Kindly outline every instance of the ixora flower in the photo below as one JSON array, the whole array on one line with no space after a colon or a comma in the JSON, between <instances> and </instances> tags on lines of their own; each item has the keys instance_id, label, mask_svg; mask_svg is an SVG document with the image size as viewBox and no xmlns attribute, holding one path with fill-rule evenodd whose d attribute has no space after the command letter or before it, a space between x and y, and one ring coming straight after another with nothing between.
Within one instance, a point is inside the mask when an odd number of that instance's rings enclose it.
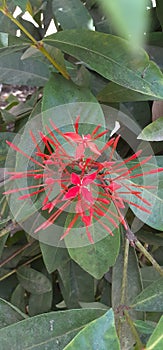
<instances>
[{"instance_id":1,"label":"ixora flower","mask_svg":"<svg viewBox=\"0 0 163 350\"><path fill-rule=\"evenodd\" d=\"M7 190L4 194L9 195L16 192L21 193L18 200L27 200L33 196L42 194L43 196L41 211L48 211L49 216L35 231L45 230L56 221L59 216L73 206L73 213L71 213L71 218L60 239L64 239L75 226L80 227L84 227L90 243L94 243L94 241L89 228L97 222L111 235L113 235L113 228L117 228L121 223L127 231L128 226L125 220L124 211L126 205L131 205L148 214L150 214L151 203L143 196L143 190L152 188L155 186L147 186L134 183L133 179L163 171L163 168L157 168L135 174L134 170L139 168L150 160L151 156L144 158L140 161L136 161L142 152L141 149L123 161L115 159L115 153L120 136L113 137L100 148L96 145L96 140L101 138L109 132L107 130L99 132L101 127L99 124L90 134L84 135L79 135L79 125L80 117L77 117L74 126L75 132L63 132L50 120L51 128L47 127L47 136L40 132L40 139L44 146L44 153L31 130L30 135L36 150L34 156L30 156L13 143L6 141L11 148L25 157L36 166L34 170L8 172L12 181L24 178L32 178L35 183L30 186L16 188ZM70 152L69 147L65 147L65 141L70 147L75 152ZM99 161L106 155L106 161ZM25 194L21 195L24 190Z\"/></svg>"}]
</instances>

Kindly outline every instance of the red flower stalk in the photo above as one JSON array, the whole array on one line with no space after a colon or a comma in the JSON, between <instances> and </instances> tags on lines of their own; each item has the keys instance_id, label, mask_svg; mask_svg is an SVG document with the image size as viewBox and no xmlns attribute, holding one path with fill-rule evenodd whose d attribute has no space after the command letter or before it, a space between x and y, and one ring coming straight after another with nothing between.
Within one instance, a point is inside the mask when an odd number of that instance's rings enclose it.
<instances>
[{"instance_id":1,"label":"red flower stalk","mask_svg":"<svg viewBox=\"0 0 163 350\"><path fill-rule=\"evenodd\" d=\"M153 169L147 172L136 174L131 173L136 169L148 162L151 157L147 157L139 162L127 168L126 164L133 161L139 157L142 151L139 151L123 161L118 161L114 159L114 155L120 136L114 137L107 141L103 147L99 149L96 144L96 140L107 134L108 130L98 133L100 125L95 128L91 134L83 135L79 135L79 116L74 124L75 132L70 132L62 133L51 120L50 122L56 134L47 127L48 136L40 132L40 136L45 148L45 152L42 152L32 132L29 133L36 149L35 156L31 157L11 142L6 141L11 148L20 153L36 165L38 169L19 172L9 172L11 180L32 177L37 184L30 186L11 189L3 193L8 194L30 190L34 190L20 196L19 199L24 200L35 195L44 194L42 205L42 210L48 210L49 218L34 231L37 232L42 229L45 229L54 223L59 216L73 203L75 204L75 211L69 224L62 235L61 239L65 238L70 231L77 224L85 227L88 240L93 244L93 239L90 232L90 227L98 221L103 228L110 234L113 235L113 228L117 228L121 222L127 231L128 227L124 217L123 210L127 205L131 205L149 214L151 203L141 196L144 188L153 188L153 186L148 186L138 185L132 182L131 179L163 171L163 168ZM70 154L57 139L56 132L65 140L76 148L74 155ZM109 152L108 160L101 162L98 159L107 149ZM132 198L139 199L140 204L137 204ZM86 154L89 148L89 158ZM112 210L112 204L115 210Z\"/></svg>"}]
</instances>

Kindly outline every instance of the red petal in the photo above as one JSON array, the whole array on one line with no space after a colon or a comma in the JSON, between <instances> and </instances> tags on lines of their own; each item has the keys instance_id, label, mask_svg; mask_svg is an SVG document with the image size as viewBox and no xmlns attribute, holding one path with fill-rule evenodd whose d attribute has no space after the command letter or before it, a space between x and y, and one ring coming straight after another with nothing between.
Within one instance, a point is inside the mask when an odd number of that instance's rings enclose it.
<instances>
[{"instance_id":1,"label":"red petal","mask_svg":"<svg viewBox=\"0 0 163 350\"><path fill-rule=\"evenodd\" d=\"M86 232L88 239L92 245L93 243L94 245L94 241L92 237L90 232L89 231L87 227L86 228Z\"/></svg>"},{"instance_id":2,"label":"red petal","mask_svg":"<svg viewBox=\"0 0 163 350\"><path fill-rule=\"evenodd\" d=\"M68 133L64 133L64 136L71 139L72 141L77 142L81 142L83 140L81 136L79 134L72 132L66 132Z\"/></svg>"},{"instance_id":3,"label":"red petal","mask_svg":"<svg viewBox=\"0 0 163 350\"><path fill-rule=\"evenodd\" d=\"M31 197L35 195L44 191L44 189L40 189L40 190L30 193L24 195L19 197L18 199L21 200L23 200Z\"/></svg>"},{"instance_id":4,"label":"red petal","mask_svg":"<svg viewBox=\"0 0 163 350\"><path fill-rule=\"evenodd\" d=\"M80 117L81 116L77 116L77 117L74 124L76 133L78 134L78 130Z\"/></svg>"},{"instance_id":5,"label":"red petal","mask_svg":"<svg viewBox=\"0 0 163 350\"><path fill-rule=\"evenodd\" d=\"M95 202L94 201L91 193L87 188L83 187L82 186L81 190L83 197L85 200L91 203Z\"/></svg>"},{"instance_id":6,"label":"red petal","mask_svg":"<svg viewBox=\"0 0 163 350\"><path fill-rule=\"evenodd\" d=\"M45 204L42 208L42 210L46 210L50 208L51 208L52 203L49 203Z\"/></svg>"},{"instance_id":7,"label":"red petal","mask_svg":"<svg viewBox=\"0 0 163 350\"><path fill-rule=\"evenodd\" d=\"M95 179L97 175L97 172L94 172L94 173L87 175L84 176L82 184L85 186L92 183Z\"/></svg>"},{"instance_id":8,"label":"red petal","mask_svg":"<svg viewBox=\"0 0 163 350\"><path fill-rule=\"evenodd\" d=\"M77 186L73 186L75 187L70 188L66 194L64 195L63 200L69 199L73 199L74 198L78 195L80 188Z\"/></svg>"},{"instance_id":9,"label":"red petal","mask_svg":"<svg viewBox=\"0 0 163 350\"><path fill-rule=\"evenodd\" d=\"M98 149L96 145L96 144L91 141L92 142L87 142L87 144L91 151L98 155L101 155L101 153Z\"/></svg>"},{"instance_id":10,"label":"red petal","mask_svg":"<svg viewBox=\"0 0 163 350\"><path fill-rule=\"evenodd\" d=\"M99 138L108 133L108 130L106 130L100 133L96 136L93 138L95 139Z\"/></svg>"},{"instance_id":11,"label":"red petal","mask_svg":"<svg viewBox=\"0 0 163 350\"><path fill-rule=\"evenodd\" d=\"M79 176L75 173L72 173L71 176L71 182L76 185L80 185L79 186L81 185L81 181Z\"/></svg>"},{"instance_id":12,"label":"red petal","mask_svg":"<svg viewBox=\"0 0 163 350\"><path fill-rule=\"evenodd\" d=\"M75 159L77 160L83 157L84 156L84 152L85 148L83 144L82 143L78 145L76 149Z\"/></svg>"},{"instance_id":13,"label":"red petal","mask_svg":"<svg viewBox=\"0 0 163 350\"><path fill-rule=\"evenodd\" d=\"M113 181L113 183L112 181L108 187L112 192L113 190L113 192L122 187L122 186L117 183Z\"/></svg>"},{"instance_id":14,"label":"red petal","mask_svg":"<svg viewBox=\"0 0 163 350\"><path fill-rule=\"evenodd\" d=\"M87 216L88 215L83 215L82 218L83 223L84 222L86 226L90 226L92 218L92 216L91 215Z\"/></svg>"},{"instance_id":15,"label":"red petal","mask_svg":"<svg viewBox=\"0 0 163 350\"><path fill-rule=\"evenodd\" d=\"M156 173L161 172L163 171L163 168L158 168L156 169L150 169L152 170L139 174L135 174L137 175L130 176L130 178L134 178L142 176L144 176Z\"/></svg>"}]
</instances>

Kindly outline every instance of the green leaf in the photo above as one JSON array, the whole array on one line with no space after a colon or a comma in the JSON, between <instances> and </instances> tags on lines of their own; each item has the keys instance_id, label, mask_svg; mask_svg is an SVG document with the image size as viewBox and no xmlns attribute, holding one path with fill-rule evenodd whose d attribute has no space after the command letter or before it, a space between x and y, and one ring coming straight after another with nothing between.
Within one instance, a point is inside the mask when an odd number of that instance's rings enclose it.
<instances>
[{"instance_id":1,"label":"green leaf","mask_svg":"<svg viewBox=\"0 0 163 350\"><path fill-rule=\"evenodd\" d=\"M87 29L93 30L94 29L93 25L93 21L89 13L83 3L79 0L53 0L52 3L52 7L54 15L54 16L60 24L63 29L88 28Z\"/></svg>"},{"instance_id":2,"label":"green leaf","mask_svg":"<svg viewBox=\"0 0 163 350\"><path fill-rule=\"evenodd\" d=\"M136 320L135 322L134 320L134 324L137 329L140 332L138 333L145 334L152 334L155 327L154 326L154 325L149 322L144 321L140 320Z\"/></svg>"},{"instance_id":3,"label":"green leaf","mask_svg":"<svg viewBox=\"0 0 163 350\"><path fill-rule=\"evenodd\" d=\"M0 282L0 296L1 298L6 300L9 301L13 292L13 291L16 287L18 283L15 273L4 280ZM6 268L6 269L2 267L0 271L0 277L1 277L7 273L11 271L11 269Z\"/></svg>"},{"instance_id":4,"label":"green leaf","mask_svg":"<svg viewBox=\"0 0 163 350\"><path fill-rule=\"evenodd\" d=\"M30 40L29 40L26 38L22 40L21 36L20 38L14 35L11 35L5 32L0 31L0 55L7 54L18 51L22 50L21 51L30 45Z\"/></svg>"},{"instance_id":5,"label":"green leaf","mask_svg":"<svg viewBox=\"0 0 163 350\"><path fill-rule=\"evenodd\" d=\"M130 42L131 47L133 50L138 49L137 46L142 44L144 36L144 32L146 31L146 1L136 0L125 0L125 4L123 0L113 0L115 1L100 0L99 3L103 6L105 16L110 16L114 22L114 26L121 36L125 36Z\"/></svg>"},{"instance_id":6,"label":"green leaf","mask_svg":"<svg viewBox=\"0 0 163 350\"><path fill-rule=\"evenodd\" d=\"M31 268L27 267L24 266L17 269L17 276L20 283L22 287L26 290L31 293L38 294L47 293L45 292L50 292L52 288L50 280L44 275L38 271L35 270Z\"/></svg>"},{"instance_id":7,"label":"green leaf","mask_svg":"<svg viewBox=\"0 0 163 350\"><path fill-rule=\"evenodd\" d=\"M14 138L15 134L10 132L4 132L0 133L0 165L1 167L5 167L6 156L7 156L9 150L9 146L7 145L6 140L10 141L11 143ZM13 163L14 162L10 163L13 164ZM12 159L11 160L12 162Z\"/></svg>"},{"instance_id":8,"label":"green leaf","mask_svg":"<svg viewBox=\"0 0 163 350\"><path fill-rule=\"evenodd\" d=\"M151 311L162 312L163 310L163 278L161 278L155 281L141 292L134 300L131 306L131 307L135 309L135 310L148 311L153 312Z\"/></svg>"},{"instance_id":9,"label":"green leaf","mask_svg":"<svg viewBox=\"0 0 163 350\"><path fill-rule=\"evenodd\" d=\"M153 268L155 267L151 266L146 266L142 267L140 271L141 271L142 280L143 284L143 287L146 288L146 287L151 285L151 283L152 283L160 278L160 275L158 271Z\"/></svg>"},{"instance_id":10,"label":"green leaf","mask_svg":"<svg viewBox=\"0 0 163 350\"><path fill-rule=\"evenodd\" d=\"M105 122L103 113L100 105L94 96L89 89L80 87L75 84L71 81L65 80L61 75L57 74L53 74L47 84L45 85L42 103L42 114L43 122L44 126L48 124L50 118L54 121L55 125L63 131L68 129L68 127L72 129L69 131L74 131L74 123L78 115L80 115L80 123L83 123L82 129L82 133L85 133L84 127L85 125L86 133L90 132L94 129L96 125L99 125L99 120L101 126L105 126ZM60 138L60 142L65 144L65 140L63 139L57 134L57 138ZM79 133L80 131L80 124L79 126Z\"/></svg>"},{"instance_id":11,"label":"green leaf","mask_svg":"<svg viewBox=\"0 0 163 350\"><path fill-rule=\"evenodd\" d=\"M127 88L111 82L101 90L96 97L97 97L98 100L102 102L113 102L111 103L118 102L139 101L153 100L157 98L156 97L147 95L144 94Z\"/></svg>"},{"instance_id":12,"label":"green leaf","mask_svg":"<svg viewBox=\"0 0 163 350\"><path fill-rule=\"evenodd\" d=\"M37 349L42 350L49 349L62 350L83 327L93 320L103 315L106 310L100 309L81 309L79 310L70 310L66 311L52 312L38 316L32 317L24 321L19 322L18 324L12 325L4 329L0 330L0 334L1 348L7 350L25 350L29 349L35 350Z\"/></svg>"},{"instance_id":13,"label":"green leaf","mask_svg":"<svg viewBox=\"0 0 163 350\"><path fill-rule=\"evenodd\" d=\"M145 213L144 211L131 205L130 206L135 215L142 221L148 225L158 230L163 230L163 214L162 216L163 210L163 172L151 174L138 177L132 180L133 182L141 185L152 185L150 184L157 186L153 190L149 188L143 189L142 194L142 198L145 198L152 205L149 207L143 203L143 207L150 210L150 214ZM163 156L157 156L152 158L145 164L135 170L133 170L133 174L140 174L163 166ZM134 196L132 196L132 201L138 205L142 205L142 202ZM132 166L138 163L132 160ZM137 226L132 228L135 233L135 228L137 231ZM129 168L131 164L128 163ZM142 160L139 158L139 162ZM136 220L135 222L136 226L137 224Z\"/></svg>"},{"instance_id":14,"label":"green leaf","mask_svg":"<svg viewBox=\"0 0 163 350\"><path fill-rule=\"evenodd\" d=\"M119 231L117 228L114 232L114 236L107 235L107 237L93 244L89 244L88 246L84 246L83 247L81 243L81 248L68 248L69 253L72 259L78 263L83 269L96 278L99 279L108 271L110 266L113 266L116 260L119 251L120 241L120 236ZM69 238L71 233L66 237L65 241L69 246ZM106 235L106 231L105 233L104 237Z\"/></svg>"},{"instance_id":15,"label":"green leaf","mask_svg":"<svg viewBox=\"0 0 163 350\"><path fill-rule=\"evenodd\" d=\"M24 13L26 9L26 7L28 0L13 0L13 1L15 5L15 6L19 6L21 8Z\"/></svg>"},{"instance_id":16,"label":"green leaf","mask_svg":"<svg viewBox=\"0 0 163 350\"><path fill-rule=\"evenodd\" d=\"M54 122L57 127L62 129L62 131L68 130L68 127L72 129L69 131L74 131L74 123L78 115L80 115L80 121L83 125L82 129L82 133L85 133L84 126L86 127L87 133L92 131L99 122L100 121L101 126L104 126L105 124L104 116L101 107L89 89L80 87L76 85L71 81L66 80L58 74L53 74L44 89L43 99L42 104L42 113L43 123L45 127L49 122L50 117ZM60 142L65 144L65 140L63 139L57 134L56 135Z\"/></svg>"},{"instance_id":17,"label":"green leaf","mask_svg":"<svg viewBox=\"0 0 163 350\"><path fill-rule=\"evenodd\" d=\"M5 32L9 33L13 35L17 34L16 33L17 27L10 19L5 16L4 15L4 14L0 12L0 32L4 32L4 28L5 28Z\"/></svg>"},{"instance_id":18,"label":"green leaf","mask_svg":"<svg viewBox=\"0 0 163 350\"><path fill-rule=\"evenodd\" d=\"M57 247L48 245L44 243L40 242L40 246L46 268L49 273L51 273L61 266L68 262L70 258L68 252L66 248L62 248L58 246Z\"/></svg>"},{"instance_id":19,"label":"green leaf","mask_svg":"<svg viewBox=\"0 0 163 350\"><path fill-rule=\"evenodd\" d=\"M91 308L101 308L99 309L103 308L107 310L108 310L109 307L106 305L100 302L80 302L80 306L83 308L88 308L86 309Z\"/></svg>"},{"instance_id":20,"label":"green leaf","mask_svg":"<svg viewBox=\"0 0 163 350\"><path fill-rule=\"evenodd\" d=\"M17 322L22 320L26 318L27 316L24 314L17 308L13 305L8 302L7 301L0 298L0 328L3 328Z\"/></svg>"},{"instance_id":21,"label":"green leaf","mask_svg":"<svg viewBox=\"0 0 163 350\"><path fill-rule=\"evenodd\" d=\"M75 308L80 306L80 305L79 301L88 302L94 301L95 293L94 282L94 278L82 269L76 264L71 260L70 261L63 265L59 267L58 266L58 270L59 276L58 277L59 283L63 297L67 307L70 308ZM92 307L94 307L93 304Z\"/></svg>"},{"instance_id":22,"label":"green leaf","mask_svg":"<svg viewBox=\"0 0 163 350\"><path fill-rule=\"evenodd\" d=\"M147 141L163 141L163 117L160 117L155 121L146 126L142 131L137 138L140 139Z\"/></svg>"},{"instance_id":23,"label":"green leaf","mask_svg":"<svg viewBox=\"0 0 163 350\"><path fill-rule=\"evenodd\" d=\"M11 303L17 307L19 309L24 312L25 312L25 305L26 307L25 298L25 290L19 283L13 292L11 298Z\"/></svg>"},{"instance_id":24,"label":"green leaf","mask_svg":"<svg viewBox=\"0 0 163 350\"><path fill-rule=\"evenodd\" d=\"M150 61L148 56L144 50L140 49L136 56L129 53L130 46L128 42L118 37L98 32L82 30L82 32L78 30L65 30L65 31L54 34L44 39L45 43L52 45L73 56L83 62L89 67L106 78L118 84L136 91L159 98L163 98L163 76L159 68L154 62Z\"/></svg>"},{"instance_id":25,"label":"green leaf","mask_svg":"<svg viewBox=\"0 0 163 350\"><path fill-rule=\"evenodd\" d=\"M130 246L129 250L128 263L127 275L127 279L126 283L127 285L125 295L125 300L124 304L129 305L133 299L138 294L142 291L142 285L140 271L138 264L137 257L134 248ZM123 279L124 252L124 246L122 245L120 253L114 266L113 265L112 278L112 305L115 310L120 306L121 302L122 287ZM127 322L122 322L120 326L120 330L119 335L122 349L128 349L136 342L128 326ZM132 319L138 319L136 318L142 319L143 315L134 311L129 310L129 313ZM117 315L116 320L117 328L119 324L119 315Z\"/></svg>"},{"instance_id":26,"label":"green leaf","mask_svg":"<svg viewBox=\"0 0 163 350\"><path fill-rule=\"evenodd\" d=\"M146 345L146 350L161 350L163 347L163 331L162 333L163 327L163 316L162 316L159 321L158 324L155 329L153 333L148 341Z\"/></svg>"},{"instance_id":27,"label":"green leaf","mask_svg":"<svg viewBox=\"0 0 163 350\"><path fill-rule=\"evenodd\" d=\"M31 294L29 298L29 302L28 307L29 316L33 316L44 313L50 311L52 304L53 294L52 290L49 292L38 295L39 294Z\"/></svg>"},{"instance_id":28,"label":"green leaf","mask_svg":"<svg viewBox=\"0 0 163 350\"><path fill-rule=\"evenodd\" d=\"M21 85L36 86L44 86L47 81L49 77L49 72L48 65L44 63L39 60L36 60L32 58L27 59L23 61L21 60L22 52L8 52L7 48L0 56L0 68L1 82L5 84Z\"/></svg>"},{"instance_id":29,"label":"green leaf","mask_svg":"<svg viewBox=\"0 0 163 350\"><path fill-rule=\"evenodd\" d=\"M98 319L93 321L89 324L82 330L79 333L64 349L65 350L77 350L75 349L81 350L85 349L90 350L96 350L98 346L100 350L106 350L110 349L115 350L120 350L120 347L118 337L116 333L114 322L114 314L111 308L106 314Z\"/></svg>"},{"instance_id":30,"label":"green leaf","mask_svg":"<svg viewBox=\"0 0 163 350\"><path fill-rule=\"evenodd\" d=\"M65 104L84 102L96 103L97 104L95 105L99 107L99 113L100 111L100 107L96 99L90 91L89 89L83 88L78 86L71 81L67 80L64 79L61 75L57 74L53 74L50 79L47 83L44 89L43 99L42 104L42 111L45 111L51 108L53 108L57 106L61 106ZM100 114L100 123L102 122L101 120L102 116ZM58 118L61 118L61 115L59 115ZM69 120L71 121L71 119L69 116ZM80 106L79 104L79 108L82 108ZM64 117L65 119L66 121L66 117Z\"/></svg>"}]
</instances>

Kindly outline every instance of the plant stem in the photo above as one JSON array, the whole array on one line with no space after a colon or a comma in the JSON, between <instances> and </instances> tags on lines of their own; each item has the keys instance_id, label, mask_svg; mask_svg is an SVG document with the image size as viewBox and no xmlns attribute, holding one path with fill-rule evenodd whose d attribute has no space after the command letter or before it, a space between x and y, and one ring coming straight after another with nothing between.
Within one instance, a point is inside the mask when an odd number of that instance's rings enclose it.
<instances>
[{"instance_id":1,"label":"plant stem","mask_svg":"<svg viewBox=\"0 0 163 350\"><path fill-rule=\"evenodd\" d=\"M16 268L6 274L1 277L0 278L0 282L7 278L13 274L16 273L18 268L24 266L25 266L38 259L43 255L41 253L36 256L32 258L26 262L19 266L18 266L17 270Z\"/></svg>"},{"instance_id":2,"label":"plant stem","mask_svg":"<svg viewBox=\"0 0 163 350\"><path fill-rule=\"evenodd\" d=\"M123 268L122 282L121 287L121 292L120 305L124 305L125 303L125 299L127 283L127 274L128 262L129 246L129 241L127 238L125 241L124 255ZM122 323L120 318L118 322L118 327L117 332L120 339L121 329L121 325Z\"/></svg>"},{"instance_id":3,"label":"plant stem","mask_svg":"<svg viewBox=\"0 0 163 350\"><path fill-rule=\"evenodd\" d=\"M20 30L30 39L33 44L50 62L66 79L70 79L70 77L66 70L58 64L44 47L42 42L38 42L23 25L15 18L13 16L9 11L7 7L6 8L5 6L0 8L0 11L5 15L13 22L17 25Z\"/></svg>"},{"instance_id":4,"label":"plant stem","mask_svg":"<svg viewBox=\"0 0 163 350\"><path fill-rule=\"evenodd\" d=\"M121 291L121 296L120 305L126 304L125 303L125 296L127 284L127 274L128 262L129 246L129 242L127 238L125 241L124 257L123 268L122 284Z\"/></svg>"},{"instance_id":5,"label":"plant stem","mask_svg":"<svg viewBox=\"0 0 163 350\"><path fill-rule=\"evenodd\" d=\"M13 259L22 252L33 244L33 241L28 243L27 244L17 250L10 256L4 260L0 263L0 268L2 267Z\"/></svg>"},{"instance_id":6,"label":"plant stem","mask_svg":"<svg viewBox=\"0 0 163 350\"><path fill-rule=\"evenodd\" d=\"M137 346L139 350L143 349L144 347L144 346L141 341L138 333L130 316L127 310L124 310L124 314L126 319L126 321L130 327L130 328L135 340L136 340Z\"/></svg>"},{"instance_id":7,"label":"plant stem","mask_svg":"<svg viewBox=\"0 0 163 350\"><path fill-rule=\"evenodd\" d=\"M158 272L162 277L163 275L163 270L153 257L151 255L144 247L140 242L141 241L136 240L135 243L136 246L143 254L151 263L153 266Z\"/></svg>"}]
</instances>

